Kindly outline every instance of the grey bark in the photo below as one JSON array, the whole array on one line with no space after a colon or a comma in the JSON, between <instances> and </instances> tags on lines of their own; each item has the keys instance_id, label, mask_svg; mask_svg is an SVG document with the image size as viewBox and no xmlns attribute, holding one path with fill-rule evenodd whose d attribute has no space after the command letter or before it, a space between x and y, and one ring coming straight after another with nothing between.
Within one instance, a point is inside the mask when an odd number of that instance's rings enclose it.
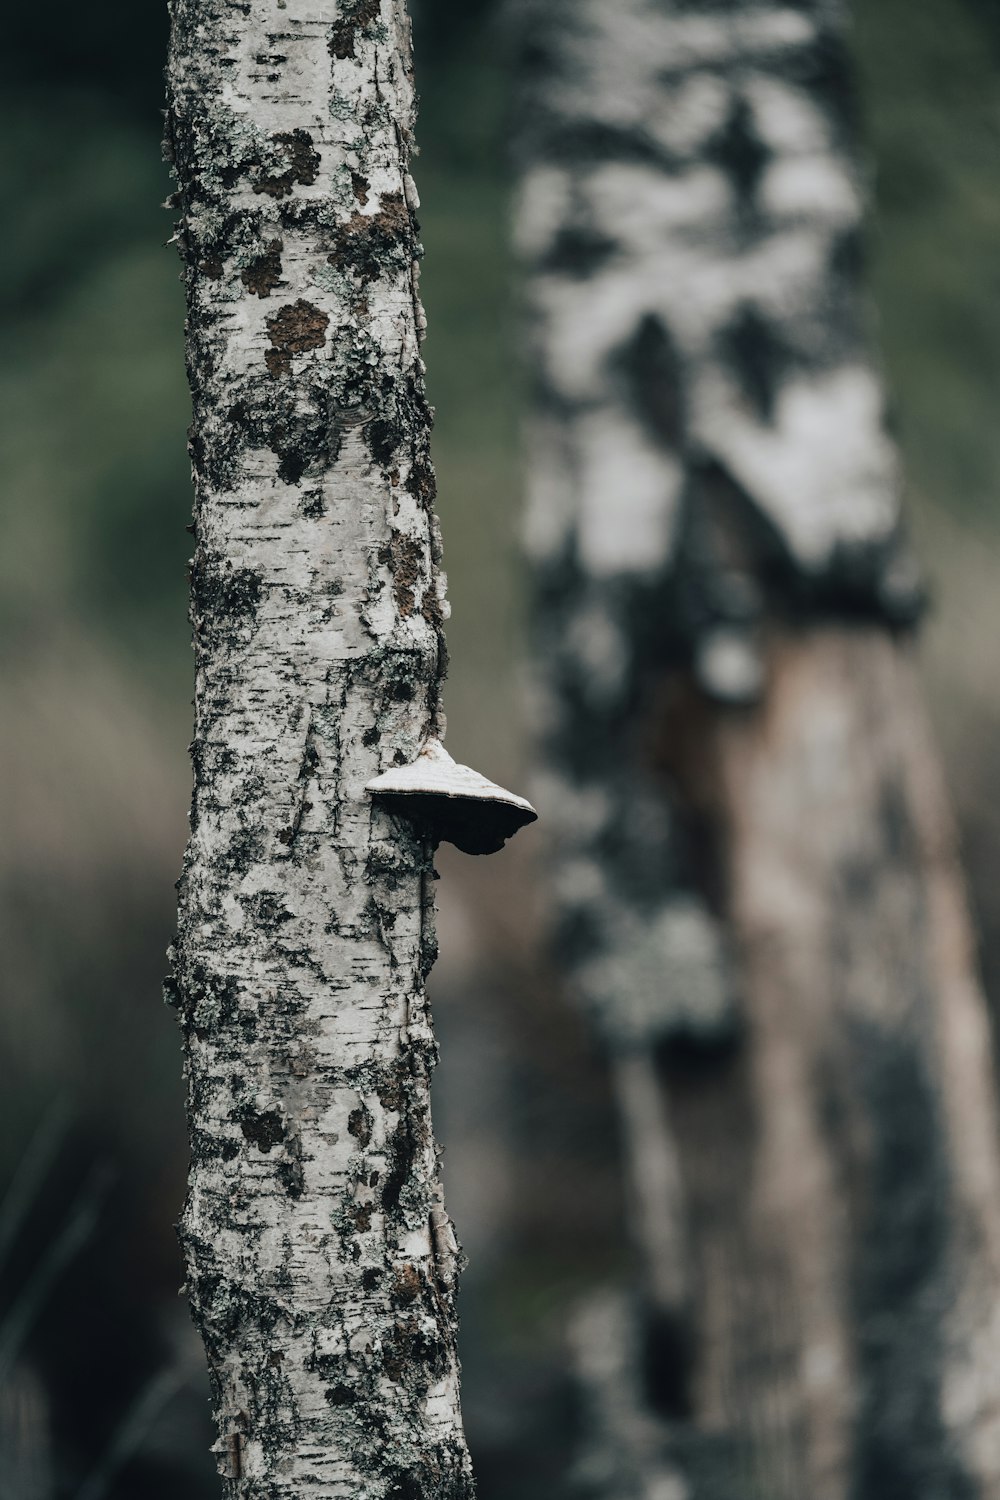
<instances>
[{"instance_id":1,"label":"grey bark","mask_svg":"<svg viewBox=\"0 0 1000 1500\"><path fill-rule=\"evenodd\" d=\"M642 1292L631 1312L607 1301L581 1322L581 1374L597 1417L589 1423L593 1488L610 1496L766 1494L779 1500L994 1495L1000 1480L995 1357L1000 1266L1000 1164L989 1038L949 819L908 658L923 591L902 533L898 471L866 325L860 253L864 185L853 152L854 121L844 7L835 0L792 5L639 0L529 0L516 8L522 46L517 235L525 271L533 402L529 425L527 547L535 584L537 701L546 765L537 800L554 831L554 916L566 973L604 1038L618 1099ZM625 1366L640 1407L620 1399Z\"/></svg>"},{"instance_id":2,"label":"grey bark","mask_svg":"<svg viewBox=\"0 0 1000 1500\"><path fill-rule=\"evenodd\" d=\"M173 0L168 145L175 173L188 308L196 546L191 572L196 668L193 801L170 989L184 1033L192 1157L182 1229L191 1304L207 1349L219 1435L215 1449L227 1496L459 1500L473 1491L459 1409L454 1307L458 1249L443 1203L428 1100L435 1050L424 986L435 953L430 835L408 817L392 815L364 792L368 780L413 758L441 730L444 600L419 337L424 322L416 286L416 193L409 173L414 103L404 0Z\"/></svg>"},{"instance_id":3,"label":"grey bark","mask_svg":"<svg viewBox=\"0 0 1000 1500\"><path fill-rule=\"evenodd\" d=\"M4 1500L51 1500L55 1492L49 1412L43 1388L31 1370L19 1364L0 1381L0 1497Z\"/></svg>"}]
</instances>

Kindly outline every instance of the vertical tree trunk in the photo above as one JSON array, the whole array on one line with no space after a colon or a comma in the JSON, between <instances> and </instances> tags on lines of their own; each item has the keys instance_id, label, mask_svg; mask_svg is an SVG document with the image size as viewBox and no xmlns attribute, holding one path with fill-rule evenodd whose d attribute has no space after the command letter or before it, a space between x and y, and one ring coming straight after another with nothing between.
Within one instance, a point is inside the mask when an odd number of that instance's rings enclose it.
<instances>
[{"instance_id":1,"label":"vertical tree trunk","mask_svg":"<svg viewBox=\"0 0 1000 1500\"><path fill-rule=\"evenodd\" d=\"M556 830L556 913L568 975L601 1026L617 1087L642 1275L642 1304L611 1356L612 1303L581 1325L597 1488L610 1495L758 1495L780 1500L994 1495L1000 1482L1000 1398L995 1374L1000 1276L1000 1164L989 1040L948 814L908 657L922 591L901 536L896 462L867 345L858 250L862 203L852 151L851 79L841 4L690 3L637 0L526 1L518 236L527 274L535 396L529 469L528 546L536 581L539 700L547 747L546 809ZM619 1397L627 1366L643 1407L629 1412Z\"/></svg>"},{"instance_id":2,"label":"vertical tree trunk","mask_svg":"<svg viewBox=\"0 0 1000 1500\"><path fill-rule=\"evenodd\" d=\"M457 1247L443 1207L428 1101L434 1046L423 983L435 953L429 841L408 818L393 819L364 793L369 777L412 760L440 726L444 604L421 358L414 187L408 171L414 109L404 0L172 0L168 144L174 166L188 301L188 361L195 409L190 441L196 488L192 605L197 669L193 804L172 985L186 1044L192 1167L182 1226L192 1306L208 1350L226 1495L457 1500L473 1492L459 1409L454 1311Z\"/></svg>"}]
</instances>

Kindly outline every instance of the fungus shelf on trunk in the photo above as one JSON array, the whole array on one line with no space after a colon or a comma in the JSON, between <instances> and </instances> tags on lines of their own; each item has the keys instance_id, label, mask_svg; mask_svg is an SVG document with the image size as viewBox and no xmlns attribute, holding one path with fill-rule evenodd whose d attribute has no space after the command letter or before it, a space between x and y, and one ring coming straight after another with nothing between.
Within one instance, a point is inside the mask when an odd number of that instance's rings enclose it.
<instances>
[{"instance_id":1,"label":"fungus shelf on trunk","mask_svg":"<svg viewBox=\"0 0 1000 1500\"><path fill-rule=\"evenodd\" d=\"M413 762L386 772L366 783L366 791L390 811L424 825L435 843L449 842L468 854L490 854L502 849L507 839L521 828L537 820L537 812L527 800L498 786L471 768L455 762L438 739L429 739Z\"/></svg>"}]
</instances>

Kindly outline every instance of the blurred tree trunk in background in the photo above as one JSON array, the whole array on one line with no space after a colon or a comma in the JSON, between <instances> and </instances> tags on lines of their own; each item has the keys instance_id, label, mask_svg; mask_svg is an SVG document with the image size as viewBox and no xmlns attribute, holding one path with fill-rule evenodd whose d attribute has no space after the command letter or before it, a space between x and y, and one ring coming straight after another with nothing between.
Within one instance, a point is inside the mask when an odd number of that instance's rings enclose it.
<instances>
[{"instance_id":1,"label":"blurred tree trunk in background","mask_svg":"<svg viewBox=\"0 0 1000 1500\"><path fill-rule=\"evenodd\" d=\"M862 1500L996 1495L1000 1486L1000 1167L990 1043L950 818L913 673L911 639L922 591L900 531L898 474L865 325L859 246L862 210L843 6L831 0L789 6L620 0L521 0L518 242L527 276L533 392L528 461L528 546L536 598L537 715L548 768L538 801L555 832L555 907L565 971L597 1023L615 1081L642 1289L634 1307L612 1297L591 1307L577 1327L579 1364L591 1410L586 1475L607 1496Z\"/></svg>"},{"instance_id":2,"label":"blurred tree trunk in background","mask_svg":"<svg viewBox=\"0 0 1000 1500\"><path fill-rule=\"evenodd\" d=\"M55 1493L49 1413L44 1391L33 1372L24 1365L16 1365L0 1382L0 1496L5 1500L51 1500Z\"/></svg>"},{"instance_id":3,"label":"blurred tree trunk in background","mask_svg":"<svg viewBox=\"0 0 1000 1500\"><path fill-rule=\"evenodd\" d=\"M472 1487L459 1410L454 1317L456 1246L443 1206L429 1111L429 1074L435 1056L423 985L434 954L429 846L410 825L373 810L363 786L378 771L412 758L439 725L443 603L419 336L414 189L408 170L414 109L404 0L352 0L335 12L310 0L173 0L168 143L175 171L188 298L188 362L195 410L191 444L196 490L192 606L197 667L194 796L171 989L186 1040L192 1166L182 1229L193 1309L208 1352L219 1438L216 1447L227 1496L465 1497Z\"/></svg>"}]
</instances>

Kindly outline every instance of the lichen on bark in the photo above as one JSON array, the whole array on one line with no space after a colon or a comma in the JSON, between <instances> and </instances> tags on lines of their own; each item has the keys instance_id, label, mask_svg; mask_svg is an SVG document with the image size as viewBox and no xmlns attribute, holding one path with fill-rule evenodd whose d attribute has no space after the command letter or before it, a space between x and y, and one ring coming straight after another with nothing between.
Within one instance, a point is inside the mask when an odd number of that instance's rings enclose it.
<instances>
[{"instance_id":1,"label":"lichen on bark","mask_svg":"<svg viewBox=\"0 0 1000 1500\"><path fill-rule=\"evenodd\" d=\"M435 1050L424 985L434 952L431 852L425 838L364 795L367 780L410 759L441 726L444 599L419 336L423 320L415 283L417 197L409 173L414 107L408 20L402 0L364 0L335 9L316 0L172 0L167 148L177 182L178 237L187 289L196 547L191 574L196 676L193 802L169 992L184 1034L192 1154L189 1191L181 1226L191 1303L208 1352L225 1494L245 1500L309 1495L394 1500L463 1500L473 1489L459 1409L454 1305L458 1251L444 1208L428 1101Z\"/></svg>"}]
</instances>

